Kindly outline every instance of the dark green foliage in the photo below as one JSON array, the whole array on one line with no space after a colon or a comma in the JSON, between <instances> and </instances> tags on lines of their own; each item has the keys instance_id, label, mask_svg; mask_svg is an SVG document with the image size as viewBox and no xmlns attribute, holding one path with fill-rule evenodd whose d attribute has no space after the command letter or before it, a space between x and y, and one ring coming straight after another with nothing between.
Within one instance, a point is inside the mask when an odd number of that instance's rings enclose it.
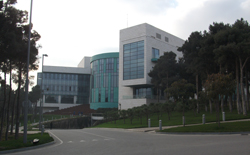
<instances>
[{"instance_id":1,"label":"dark green foliage","mask_svg":"<svg viewBox=\"0 0 250 155\"><path fill-rule=\"evenodd\" d=\"M41 90L39 85L37 85L33 87L31 92L29 94L29 100L33 103L35 103L40 99L41 95Z\"/></svg>"},{"instance_id":2,"label":"dark green foliage","mask_svg":"<svg viewBox=\"0 0 250 155\"><path fill-rule=\"evenodd\" d=\"M157 91L158 101L159 103L159 94L160 90L164 89L169 87L173 81L175 81L177 77L176 77L178 72L175 72L179 69L178 68L176 57L176 54L171 51L172 52L165 52L163 56L162 56L158 59L156 64L153 68L148 74L151 78L151 82L154 86Z\"/></svg>"},{"instance_id":3,"label":"dark green foliage","mask_svg":"<svg viewBox=\"0 0 250 155\"><path fill-rule=\"evenodd\" d=\"M0 56L1 54L0 61L0 70L5 74L3 75L10 74L10 90L7 94L11 94L12 87L11 82L18 84L16 104L16 112L15 116L16 120L16 138L18 138L19 126L18 127L19 122L21 102L22 102L21 97L21 87L23 86L24 82L25 75L27 75L27 59L28 43L29 25L27 24L28 18L28 12L16 9L13 5L18 1L15 0L7 0L3 6L4 7L0 13ZM29 69L34 70L38 69L38 64L37 60L38 50L40 47L36 43L41 37L37 32L33 30L31 34L30 49L30 54ZM9 126L10 108L13 114L14 112L14 104L10 106L10 102L6 104L6 99L2 105L8 104L7 105L6 111L7 115L6 119L4 114L2 119L7 121L7 131ZM14 69L17 76L11 74ZM2 135L2 123L1 128L0 135ZM6 139L8 138L8 135L5 135ZM16 77L15 81L12 77ZM0 113L5 114L5 111ZM5 82L6 84L6 78L4 78ZM11 98L11 95L8 96Z\"/></svg>"},{"instance_id":4,"label":"dark green foliage","mask_svg":"<svg viewBox=\"0 0 250 155\"><path fill-rule=\"evenodd\" d=\"M235 89L235 82L236 81L232 80L232 76L229 74L230 75L216 74L211 74L213 75L209 75L207 81L206 79L206 83L204 85L207 92L209 98L214 100L216 104L217 120L218 126L220 126L219 113L219 97L225 95L229 95L233 93Z\"/></svg>"}]
</instances>

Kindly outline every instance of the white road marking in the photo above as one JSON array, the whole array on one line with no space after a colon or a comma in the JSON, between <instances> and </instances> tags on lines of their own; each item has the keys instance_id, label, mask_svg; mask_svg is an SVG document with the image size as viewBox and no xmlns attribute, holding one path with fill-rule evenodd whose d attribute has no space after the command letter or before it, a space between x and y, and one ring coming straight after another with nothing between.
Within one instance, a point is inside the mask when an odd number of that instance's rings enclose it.
<instances>
[{"instance_id":1,"label":"white road marking","mask_svg":"<svg viewBox=\"0 0 250 155\"><path fill-rule=\"evenodd\" d=\"M81 140L80 142L85 142L85 140Z\"/></svg>"},{"instance_id":2,"label":"white road marking","mask_svg":"<svg viewBox=\"0 0 250 155\"><path fill-rule=\"evenodd\" d=\"M72 141L68 141L68 143L74 143Z\"/></svg>"},{"instance_id":3,"label":"white road marking","mask_svg":"<svg viewBox=\"0 0 250 155\"><path fill-rule=\"evenodd\" d=\"M60 141L60 143L54 146L57 146L63 144L63 141L51 132L49 130L48 132Z\"/></svg>"},{"instance_id":4,"label":"white road marking","mask_svg":"<svg viewBox=\"0 0 250 155\"><path fill-rule=\"evenodd\" d=\"M94 139L91 141L99 141L95 139Z\"/></svg>"},{"instance_id":5,"label":"white road marking","mask_svg":"<svg viewBox=\"0 0 250 155\"><path fill-rule=\"evenodd\" d=\"M114 139L114 138L103 136L95 134L82 131L78 131L77 129L77 132L82 132L87 134L96 136L101 137L107 139Z\"/></svg>"},{"instance_id":6,"label":"white road marking","mask_svg":"<svg viewBox=\"0 0 250 155\"><path fill-rule=\"evenodd\" d=\"M103 139L106 140L111 140L109 139Z\"/></svg>"}]
</instances>

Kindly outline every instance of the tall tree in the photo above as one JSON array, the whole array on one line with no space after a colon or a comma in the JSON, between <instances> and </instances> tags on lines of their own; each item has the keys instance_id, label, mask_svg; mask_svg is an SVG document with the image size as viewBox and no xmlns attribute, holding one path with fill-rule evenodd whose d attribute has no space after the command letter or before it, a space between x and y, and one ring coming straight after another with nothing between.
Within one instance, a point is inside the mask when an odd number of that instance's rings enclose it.
<instances>
[{"instance_id":1,"label":"tall tree","mask_svg":"<svg viewBox=\"0 0 250 155\"><path fill-rule=\"evenodd\" d=\"M25 25L28 19L28 12L19 10L11 6L16 3L16 0L7 0L4 6L4 10L0 17L1 22L3 19L6 21L0 24L0 48L1 56L4 56L4 61L3 59L5 65L9 66L9 73L13 69L12 64L15 65L16 72L19 74L18 79L18 86L17 95L18 93L16 116L16 138L18 138L19 124L19 118L20 112L19 114L20 100L19 102L20 94L20 90L23 76L27 73L26 68L27 57L28 41L29 25ZM35 43L40 39L40 35L36 31L32 31L31 37L30 56L30 70L34 70L38 68L37 61L38 50L39 46ZM8 116L9 118L9 113Z\"/></svg>"},{"instance_id":2,"label":"tall tree","mask_svg":"<svg viewBox=\"0 0 250 155\"><path fill-rule=\"evenodd\" d=\"M178 51L182 52L186 67L187 71L188 72L193 74L194 76L195 74L196 83L196 87L197 105L197 114L199 111L199 105L198 101L199 95L198 97L199 87L199 76L204 69L203 67L203 63L204 63L202 59L199 55L199 52L200 50L203 37L201 32L199 32L195 31L197 32L192 32L188 39L189 40L186 40L182 47L178 48Z\"/></svg>"},{"instance_id":3,"label":"tall tree","mask_svg":"<svg viewBox=\"0 0 250 155\"><path fill-rule=\"evenodd\" d=\"M171 51L170 52L166 52L158 59L156 64L153 68L148 74L151 78L151 82L155 87L157 89L158 103L159 101L159 91L162 89L168 88L169 86L173 81L177 73L177 65L176 54ZM168 94L166 97L167 97L168 100Z\"/></svg>"},{"instance_id":4,"label":"tall tree","mask_svg":"<svg viewBox=\"0 0 250 155\"><path fill-rule=\"evenodd\" d=\"M219 32L215 36L215 43L217 44L217 48L214 50L216 54L217 60L220 64L224 65L225 70L228 72L231 68L235 68L235 73L237 88L236 86L237 92L237 105L238 113L244 112L242 113L246 116L246 108L245 95L243 81L244 72L244 68L249 59L250 55L250 27L247 21L240 19L235 22L232 26L228 26L224 29ZM240 103L240 92L241 92L241 98L242 106ZM239 69L240 71L240 80L239 77ZM235 63L235 66L230 65ZM240 91L239 92L239 88L242 90Z\"/></svg>"},{"instance_id":5,"label":"tall tree","mask_svg":"<svg viewBox=\"0 0 250 155\"><path fill-rule=\"evenodd\" d=\"M241 91L242 105L243 115L247 115L246 104L245 99L245 95L243 81L243 76L244 68L246 64L250 57L250 27L248 23L248 22L241 18L241 19L236 21L232 26L232 30L235 36L234 40L235 44L237 50L234 51L239 61L240 73L240 85Z\"/></svg>"},{"instance_id":6,"label":"tall tree","mask_svg":"<svg viewBox=\"0 0 250 155\"><path fill-rule=\"evenodd\" d=\"M209 98L213 99L215 101L216 109L216 114L218 126L220 126L219 109L219 96L227 95L231 93L235 90L235 82L232 78L231 73L230 75L218 74L220 73L216 74L209 75L204 85L207 91Z\"/></svg>"}]
</instances>

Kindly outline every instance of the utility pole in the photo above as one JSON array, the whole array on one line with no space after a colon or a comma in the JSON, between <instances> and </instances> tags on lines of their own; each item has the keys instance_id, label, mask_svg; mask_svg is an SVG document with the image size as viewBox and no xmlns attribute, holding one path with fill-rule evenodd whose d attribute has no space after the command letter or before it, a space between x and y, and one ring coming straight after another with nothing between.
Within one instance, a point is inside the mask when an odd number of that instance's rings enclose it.
<instances>
[{"instance_id":1,"label":"utility pole","mask_svg":"<svg viewBox=\"0 0 250 155\"><path fill-rule=\"evenodd\" d=\"M28 45L27 63L27 74L26 78L25 93L25 97L24 118L24 131L23 142L26 143L27 143L27 120L28 104L28 99L29 83L29 78L28 80L29 74L29 67L30 51L30 46L31 30L31 26L32 12L32 8L33 0L31 0L30 9L29 27Z\"/></svg>"}]
</instances>

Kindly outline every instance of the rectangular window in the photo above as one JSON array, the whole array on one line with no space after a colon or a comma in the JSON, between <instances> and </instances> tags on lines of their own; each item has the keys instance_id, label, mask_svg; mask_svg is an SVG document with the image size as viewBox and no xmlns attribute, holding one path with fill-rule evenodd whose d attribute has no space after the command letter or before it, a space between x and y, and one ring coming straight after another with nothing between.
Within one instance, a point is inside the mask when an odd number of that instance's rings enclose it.
<instances>
[{"instance_id":1,"label":"rectangular window","mask_svg":"<svg viewBox=\"0 0 250 155\"><path fill-rule=\"evenodd\" d=\"M165 37L165 41L168 42L169 42L169 38L167 37Z\"/></svg>"},{"instance_id":2,"label":"rectangular window","mask_svg":"<svg viewBox=\"0 0 250 155\"><path fill-rule=\"evenodd\" d=\"M144 71L144 41L138 41L140 42L136 42L123 45L123 56L124 54L123 61L123 79L125 80L143 78L144 76L145 75L140 73L142 72L136 72L138 71L138 67L142 67ZM138 60L140 60L139 62L138 64ZM131 72L132 71L134 72Z\"/></svg>"},{"instance_id":3,"label":"rectangular window","mask_svg":"<svg viewBox=\"0 0 250 155\"><path fill-rule=\"evenodd\" d=\"M157 58L158 60L159 56L159 49L153 48L152 49L152 58Z\"/></svg>"},{"instance_id":4,"label":"rectangular window","mask_svg":"<svg viewBox=\"0 0 250 155\"><path fill-rule=\"evenodd\" d=\"M99 62L99 70L100 72L98 73L103 73L104 71L104 59L100 59Z\"/></svg>"},{"instance_id":5,"label":"rectangular window","mask_svg":"<svg viewBox=\"0 0 250 155\"><path fill-rule=\"evenodd\" d=\"M157 33L156 34L156 38L161 39L161 35Z\"/></svg>"}]
</instances>

